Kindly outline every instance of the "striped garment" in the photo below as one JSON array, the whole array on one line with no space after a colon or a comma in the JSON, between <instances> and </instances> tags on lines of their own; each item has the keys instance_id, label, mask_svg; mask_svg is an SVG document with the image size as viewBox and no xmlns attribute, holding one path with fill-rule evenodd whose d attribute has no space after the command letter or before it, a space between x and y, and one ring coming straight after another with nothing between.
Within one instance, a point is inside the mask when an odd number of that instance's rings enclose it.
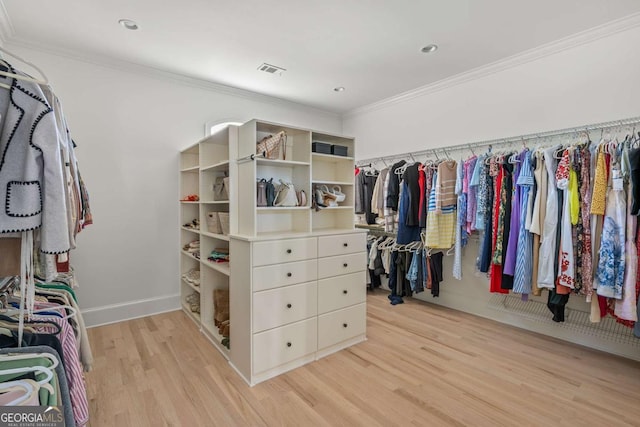
<instances>
[{"instance_id":1,"label":"striped garment","mask_svg":"<svg viewBox=\"0 0 640 427\"><path fill-rule=\"evenodd\" d=\"M65 371L69 388L69 392L76 425L80 427L88 423L89 417L89 409L82 368L79 358L76 343L76 338L68 320L56 317L34 316L39 320L52 322L60 326L61 331L58 337L60 340L63 351L62 357L64 358ZM65 315L64 310L60 313Z\"/></svg>"},{"instance_id":2,"label":"striped garment","mask_svg":"<svg viewBox=\"0 0 640 427\"><path fill-rule=\"evenodd\" d=\"M534 183L534 179L531 164L531 153L527 152L524 157L518 180L516 184L521 190L521 199L520 224L518 238L513 291L517 293L527 294L531 293L533 276L532 251L533 236L526 228L526 218L528 214L529 200Z\"/></svg>"}]
</instances>

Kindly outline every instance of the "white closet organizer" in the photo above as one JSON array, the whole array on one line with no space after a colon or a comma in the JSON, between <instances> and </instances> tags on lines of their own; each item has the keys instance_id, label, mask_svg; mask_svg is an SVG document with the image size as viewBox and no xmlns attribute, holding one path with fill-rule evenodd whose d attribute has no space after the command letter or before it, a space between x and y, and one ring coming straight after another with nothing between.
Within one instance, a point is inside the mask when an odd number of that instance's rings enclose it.
<instances>
[{"instance_id":1,"label":"white closet organizer","mask_svg":"<svg viewBox=\"0 0 640 427\"><path fill-rule=\"evenodd\" d=\"M200 260L180 247L180 273L194 269L200 270L200 287L180 278L182 307L246 381L252 385L362 341L366 338L366 234L354 228L354 139L254 120L239 127L232 126L180 152L180 200L194 194L199 196L199 202L180 201L181 246L200 240ZM257 207L256 182L262 178L288 182L307 193L307 206L287 207ZM215 289L230 289L230 350L220 344L222 339L214 323L213 293ZM283 151L280 159L250 158L255 154L256 142L263 137L282 131L287 133L286 158ZM337 206L315 211L311 209L313 188L322 185L339 187L346 199ZM211 234L207 227L207 213L217 211L230 212L230 235ZM230 201L213 200L213 185L217 176L230 177ZM347 156L312 153L312 140L347 147ZM228 248L231 262L218 264L207 261L208 254L215 248ZM186 299L195 292L200 297L200 315L192 312ZM183 225L199 218L200 230L194 230Z\"/></svg>"},{"instance_id":2,"label":"white closet organizer","mask_svg":"<svg viewBox=\"0 0 640 427\"><path fill-rule=\"evenodd\" d=\"M238 233L231 236L230 245L232 255L230 284L231 316L231 339L230 362L246 381L252 385L364 340L366 329L366 235L354 229L354 139L260 121L252 120L239 127L238 157ZM290 207L256 207L256 181L262 178L294 183L296 190L305 190L308 200L306 206ZM276 161L262 158L247 161L246 157L255 154L256 142L264 137L284 130L287 135L286 149ZM313 190L318 185L339 186L346 197L340 205L316 211L311 209ZM347 156L312 153L313 140L347 147Z\"/></svg>"},{"instance_id":3,"label":"white closet organizer","mask_svg":"<svg viewBox=\"0 0 640 427\"><path fill-rule=\"evenodd\" d=\"M222 337L214 323L214 314L213 294L215 289L228 289L230 272L229 263L215 263L206 259L214 248L229 248L229 235L209 233L207 226L207 213L212 212L238 212L234 204L236 199L231 198L227 201L215 201L213 186L217 176L233 176L236 162L230 162L230 158L235 159L237 155L237 127L230 126L225 129L202 140L181 152L180 157L180 260L180 295L183 309L188 316L193 319L200 329L228 359L229 350L221 345ZM182 278L182 275L192 269L200 270L200 285L196 286ZM200 314L192 312L186 300L188 296L195 293L199 296ZM196 240L200 240L200 259L183 249L185 245ZM193 229L183 226L197 218L200 223L200 229ZM236 216L230 213L230 233L237 229ZM182 201L189 195L199 195L199 201ZM230 180L230 193L235 193L233 180Z\"/></svg>"}]
</instances>

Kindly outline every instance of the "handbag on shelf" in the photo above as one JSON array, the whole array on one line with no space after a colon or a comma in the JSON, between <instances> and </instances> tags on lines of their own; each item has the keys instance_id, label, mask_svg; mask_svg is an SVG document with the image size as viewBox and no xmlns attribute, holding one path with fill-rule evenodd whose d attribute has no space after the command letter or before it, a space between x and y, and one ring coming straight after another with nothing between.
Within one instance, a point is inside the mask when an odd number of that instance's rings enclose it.
<instances>
[{"instance_id":1,"label":"handbag on shelf","mask_svg":"<svg viewBox=\"0 0 640 427\"><path fill-rule=\"evenodd\" d=\"M257 207L264 207L268 206L267 201L267 194L266 192L267 182L265 178L261 179L257 182Z\"/></svg>"},{"instance_id":2,"label":"handbag on shelf","mask_svg":"<svg viewBox=\"0 0 640 427\"><path fill-rule=\"evenodd\" d=\"M283 160L286 160L286 142L287 136L285 131L281 131L274 135L270 135L257 142L256 147L256 153L260 155L264 155L265 158L273 160L276 160L280 158L280 151L282 146L283 156Z\"/></svg>"},{"instance_id":3,"label":"handbag on shelf","mask_svg":"<svg viewBox=\"0 0 640 427\"><path fill-rule=\"evenodd\" d=\"M230 231L229 219L229 212L218 212L218 220L220 225L221 233L221 234L226 235L228 235Z\"/></svg>"},{"instance_id":4,"label":"handbag on shelf","mask_svg":"<svg viewBox=\"0 0 640 427\"><path fill-rule=\"evenodd\" d=\"M273 178L269 179L271 180L266 181L266 206L269 207L273 207L274 205L275 200L276 196L276 191L275 186L273 183Z\"/></svg>"},{"instance_id":5,"label":"handbag on shelf","mask_svg":"<svg viewBox=\"0 0 640 427\"><path fill-rule=\"evenodd\" d=\"M296 193L297 195L298 206L305 206L307 205L307 201L306 192L303 190L301 190Z\"/></svg>"},{"instance_id":6,"label":"handbag on shelf","mask_svg":"<svg viewBox=\"0 0 640 427\"><path fill-rule=\"evenodd\" d=\"M217 234L222 234L222 230L220 224L220 222L218 216L218 212L211 211L213 212L208 212L206 215L207 228L210 233Z\"/></svg>"},{"instance_id":7,"label":"handbag on shelf","mask_svg":"<svg viewBox=\"0 0 640 427\"><path fill-rule=\"evenodd\" d=\"M229 196L227 186L229 181L228 177L219 176L215 178L213 186L213 201L224 201L229 200ZM227 184L225 186L225 179Z\"/></svg>"},{"instance_id":8,"label":"handbag on shelf","mask_svg":"<svg viewBox=\"0 0 640 427\"><path fill-rule=\"evenodd\" d=\"M298 206L298 199L296 193L295 186L291 183L286 183L280 179L280 184L276 194L274 206L279 207L293 207Z\"/></svg>"}]
</instances>

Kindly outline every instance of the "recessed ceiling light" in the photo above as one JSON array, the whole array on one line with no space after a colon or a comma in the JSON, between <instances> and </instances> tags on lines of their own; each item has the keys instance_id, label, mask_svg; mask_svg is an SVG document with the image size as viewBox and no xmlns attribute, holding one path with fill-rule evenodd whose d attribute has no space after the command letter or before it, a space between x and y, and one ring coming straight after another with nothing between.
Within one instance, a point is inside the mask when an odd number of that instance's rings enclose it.
<instances>
[{"instance_id":1,"label":"recessed ceiling light","mask_svg":"<svg viewBox=\"0 0 640 427\"><path fill-rule=\"evenodd\" d=\"M435 52L438 48L439 47L435 44L429 44L421 49L421 52L426 53L431 53Z\"/></svg>"},{"instance_id":2,"label":"recessed ceiling light","mask_svg":"<svg viewBox=\"0 0 640 427\"><path fill-rule=\"evenodd\" d=\"M343 87L335 87L333 90L336 92L340 92L345 91L345 88Z\"/></svg>"},{"instance_id":3,"label":"recessed ceiling light","mask_svg":"<svg viewBox=\"0 0 640 427\"><path fill-rule=\"evenodd\" d=\"M137 23L135 21L127 19L121 19L117 22L125 28L129 30L137 30L139 27Z\"/></svg>"}]
</instances>

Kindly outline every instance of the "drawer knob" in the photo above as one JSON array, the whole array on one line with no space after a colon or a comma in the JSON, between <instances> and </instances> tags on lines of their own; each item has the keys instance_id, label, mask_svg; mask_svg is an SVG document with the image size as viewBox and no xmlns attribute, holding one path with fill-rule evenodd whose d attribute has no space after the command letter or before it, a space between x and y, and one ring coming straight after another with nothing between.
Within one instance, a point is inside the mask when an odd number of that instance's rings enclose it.
<instances>
[{"instance_id":1,"label":"drawer knob","mask_svg":"<svg viewBox=\"0 0 640 427\"><path fill-rule=\"evenodd\" d=\"M347 268L345 267L348 267L348 265L349 264L345 263L344 262L343 267Z\"/></svg>"},{"instance_id":2,"label":"drawer knob","mask_svg":"<svg viewBox=\"0 0 640 427\"><path fill-rule=\"evenodd\" d=\"M292 277L292 273L290 272L288 272L287 275L287 277Z\"/></svg>"},{"instance_id":3,"label":"drawer knob","mask_svg":"<svg viewBox=\"0 0 640 427\"><path fill-rule=\"evenodd\" d=\"M349 292L347 290L343 290L343 294L347 294Z\"/></svg>"},{"instance_id":4,"label":"drawer knob","mask_svg":"<svg viewBox=\"0 0 640 427\"><path fill-rule=\"evenodd\" d=\"M348 247L348 243L344 242L346 243L343 243L344 248L345 247Z\"/></svg>"},{"instance_id":5,"label":"drawer knob","mask_svg":"<svg viewBox=\"0 0 640 427\"><path fill-rule=\"evenodd\" d=\"M348 327L348 324L347 323L343 323L343 327L346 328Z\"/></svg>"},{"instance_id":6,"label":"drawer knob","mask_svg":"<svg viewBox=\"0 0 640 427\"><path fill-rule=\"evenodd\" d=\"M286 345L287 347L291 347L292 345L292 343L291 342L287 342Z\"/></svg>"},{"instance_id":7,"label":"drawer knob","mask_svg":"<svg viewBox=\"0 0 640 427\"><path fill-rule=\"evenodd\" d=\"M287 306L287 308L291 308L292 306L292 304L288 303Z\"/></svg>"},{"instance_id":8,"label":"drawer knob","mask_svg":"<svg viewBox=\"0 0 640 427\"><path fill-rule=\"evenodd\" d=\"M287 254L291 254L292 253L292 249L287 249L286 253L287 251Z\"/></svg>"}]
</instances>

